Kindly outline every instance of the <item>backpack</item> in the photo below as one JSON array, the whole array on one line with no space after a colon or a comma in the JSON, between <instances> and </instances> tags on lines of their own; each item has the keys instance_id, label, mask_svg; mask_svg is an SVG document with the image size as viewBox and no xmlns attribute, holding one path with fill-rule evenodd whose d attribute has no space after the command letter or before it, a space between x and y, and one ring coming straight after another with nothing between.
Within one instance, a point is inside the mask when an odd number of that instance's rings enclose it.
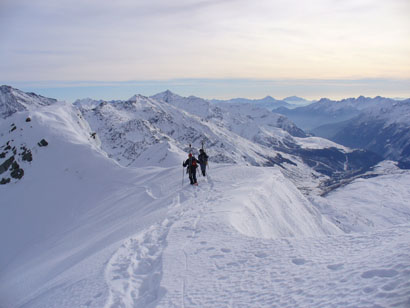
<instances>
[{"instance_id":1,"label":"backpack","mask_svg":"<svg viewBox=\"0 0 410 308\"><path fill-rule=\"evenodd\" d=\"M192 167L195 167L193 168L197 167L197 163L196 159L192 159Z\"/></svg>"}]
</instances>

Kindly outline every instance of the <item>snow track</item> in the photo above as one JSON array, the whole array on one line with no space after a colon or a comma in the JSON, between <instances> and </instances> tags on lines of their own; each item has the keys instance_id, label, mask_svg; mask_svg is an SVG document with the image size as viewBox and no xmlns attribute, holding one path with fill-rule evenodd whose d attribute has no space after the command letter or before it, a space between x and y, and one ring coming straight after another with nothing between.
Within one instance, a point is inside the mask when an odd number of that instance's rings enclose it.
<instances>
[{"instance_id":1,"label":"snow track","mask_svg":"<svg viewBox=\"0 0 410 308\"><path fill-rule=\"evenodd\" d=\"M164 290L160 285L163 273L163 253L167 245L167 236L174 224L179 224L182 220L184 224L183 228L193 239L197 231L196 226L200 217L196 212L192 214L193 208L189 205L185 208L181 207L181 199L191 201L198 196L197 192L193 191L187 194L184 192L179 192L170 207L171 214L160 223L154 225L132 237L126 240L111 258L106 268L105 277L107 283L109 287L109 296L105 307L133 307L137 308L150 307L154 305L164 294ZM185 266L187 265L186 254L184 250L186 243L182 248L185 258ZM196 187L192 187L193 190L200 189ZM197 215L194 219L191 215ZM184 289L184 284L182 283L182 289Z\"/></svg>"},{"instance_id":2,"label":"snow track","mask_svg":"<svg viewBox=\"0 0 410 308\"><path fill-rule=\"evenodd\" d=\"M162 255L167 243L167 236L170 229L177 217L166 218L160 223L155 224L125 241L112 257L108 263L105 273L105 278L109 288L109 296L105 307L148 307L158 299L161 294L160 283L162 276ZM179 194L172 203L171 208L178 207L180 204Z\"/></svg>"}]
</instances>

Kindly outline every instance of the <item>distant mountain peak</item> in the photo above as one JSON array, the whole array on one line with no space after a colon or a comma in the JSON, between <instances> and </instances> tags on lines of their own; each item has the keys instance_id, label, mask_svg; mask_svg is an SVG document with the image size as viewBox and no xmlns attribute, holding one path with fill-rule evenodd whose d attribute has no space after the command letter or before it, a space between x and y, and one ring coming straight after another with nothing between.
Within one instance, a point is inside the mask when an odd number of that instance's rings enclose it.
<instances>
[{"instance_id":1,"label":"distant mountain peak","mask_svg":"<svg viewBox=\"0 0 410 308\"><path fill-rule=\"evenodd\" d=\"M272 97L273 96L268 95L262 99L264 99L264 100L266 99L273 100L271 99L275 100L277 100Z\"/></svg>"},{"instance_id":2,"label":"distant mountain peak","mask_svg":"<svg viewBox=\"0 0 410 308\"><path fill-rule=\"evenodd\" d=\"M177 98L183 98L179 95L174 93L168 89L164 91L156 94L150 97L157 100L161 100L167 102L169 102Z\"/></svg>"},{"instance_id":3,"label":"distant mountain peak","mask_svg":"<svg viewBox=\"0 0 410 308\"><path fill-rule=\"evenodd\" d=\"M136 94L134 95L126 101L135 102L142 100L145 100L149 97L144 96L140 94Z\"/></svg>"},{"instance_id":4,"label":"distant mountain peak","mask_svg":"<svg viewBox=\"0 0 410 308\"><path fill-rule=\"evenodd\" d=\"M22 111L37 107L50 105L58 101L55 99L49 98L33 93L27 93L7 85L2 85L0 88L0 118L5 118L15 113L15 112Z\"/></svg>"},{"instance_id":5,"label":"distant mountain peak","mask_svg":"<svg viewBox=\"0 0 410 308\"><path fill-rule=\"evenodd\" d=\"M316 103L325 103L334 102L334 101L328 98L322 98Z\"/></svg>"},{"instance_id":6,"label":"distant mountain peak","mask_svg":"<svg viewBox=\"0 0 410 308\"><path fill-rule=\"evenodd\" d=\"M282 100L286 101L299 102L303 102L307 100L301 97L295 96L290 96L285 98Z\"/></svg>"},{"instance_id":7,"label":"distant mountain peak","mask_svg":"<svg viewBox=\"0 0 410 308\"><path fill-rule=\"evenodd\" d=\"M6 85L1 85L0 87L0 91L2 92L9 91L14 88L10 87L12 86Z\"/></svg>"}]
</instances>

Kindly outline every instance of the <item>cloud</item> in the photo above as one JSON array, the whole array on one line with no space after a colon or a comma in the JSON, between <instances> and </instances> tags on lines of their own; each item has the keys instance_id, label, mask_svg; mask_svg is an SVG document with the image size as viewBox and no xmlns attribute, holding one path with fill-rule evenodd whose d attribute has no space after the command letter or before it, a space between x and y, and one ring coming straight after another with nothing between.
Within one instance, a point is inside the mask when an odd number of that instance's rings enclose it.
<instances>
[{"instance_id":1,"label":"cloud","mask_svg":"<svg viewBox=\"0 0 410 308\"><path fill-rule=\"evenodd\" d=\"M4 0L0 10L2 34L0 48L0 74L12 80L73 80L80 79L97 80L161 79L184 78L290 78L397 77L409 77L410 66L409 22L406 13L407 2L402 0L383 1L379 0L314 0L310 1L290 0L263 0L252 2L244 0L180 0L170 1L160 0L144 1L126 0L112 1L92 0L52 1Z\"/></svg>"}]
</instances>

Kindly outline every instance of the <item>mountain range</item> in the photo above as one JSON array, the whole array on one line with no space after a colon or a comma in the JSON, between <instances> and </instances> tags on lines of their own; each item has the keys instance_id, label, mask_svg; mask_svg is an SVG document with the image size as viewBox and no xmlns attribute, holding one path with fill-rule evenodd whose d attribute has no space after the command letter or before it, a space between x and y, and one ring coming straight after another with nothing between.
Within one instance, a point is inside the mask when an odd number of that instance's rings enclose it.
<instances>
[{"instance_id":1,"label":"mountain range","mask_svg":"<svg viewBox=\"0 0 410 308\"><path fill-rule=\"evenodd\" d=\"M271 111L277 108L281 107L285 107L290 109L307 105L313 102L300 97L294 96L287 97L281 100L276 99L270 96L266 96L265 98L259 99L236 98L227 100L216 100L218 99L209 100L211 103L218 104L236 105L237 104L243 105L244 104L248 104L262 108L265 108Z\"/></svg>"},{"instance_id":2,"label":"mountain range","mask_svg":"<svg viewBox=\"0 0 410 308\"><path fill-rule=\"evenodd\" d=\"M293 109L278 108L274 111L283 114L293 121L303 129L312 133L315 135L323 137L352 148L361 148L369 150L387 159L399 161L401 166L408 168L410 161L409 151L410 147L410 123L408 119L410 115L410 99L402 100L395 100L381 97L369 98L361 96L360 97L335 101L324 99L310 105Z\"/></svg>"}]
</instances>

